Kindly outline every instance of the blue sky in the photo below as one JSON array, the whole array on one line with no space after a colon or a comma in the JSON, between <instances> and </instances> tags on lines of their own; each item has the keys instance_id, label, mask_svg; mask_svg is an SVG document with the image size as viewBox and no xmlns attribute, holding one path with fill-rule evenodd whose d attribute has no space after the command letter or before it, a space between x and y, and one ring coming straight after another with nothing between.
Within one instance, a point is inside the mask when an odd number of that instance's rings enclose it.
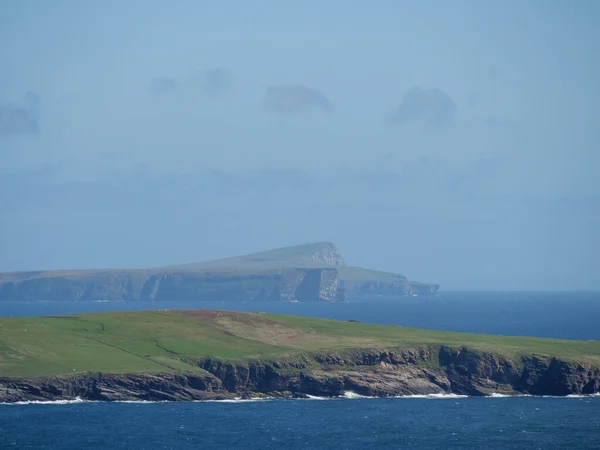
<instances>
[{"instance_id":1,"label":"blue sky","mask_svg":"<svg viewBox=\"0 0 600 450\"><path fill-rule=\"evenodd\" d=\"M600 131L596 109L600 102L599 3L592 1L477 2L473 1L377 2L173 1L44 2L5 0L0 18L0 206L5 212L0 221L0 270L77 267L130 267L189 262L308 241L334 240L352 263L393 271L451 288L600 288L599 265L600 185L598 178Z\"/></svg>"}]
</instances>

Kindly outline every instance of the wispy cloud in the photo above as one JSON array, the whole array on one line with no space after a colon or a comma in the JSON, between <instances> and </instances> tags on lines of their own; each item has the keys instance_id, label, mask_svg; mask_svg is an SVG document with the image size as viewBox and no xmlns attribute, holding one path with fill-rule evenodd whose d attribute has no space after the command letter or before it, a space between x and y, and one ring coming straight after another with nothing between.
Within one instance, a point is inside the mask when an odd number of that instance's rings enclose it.
<instances>
[{"instance_id":1,"label":"wispy cloud","mask_svg":"<svg viewBox=\"0 0 600 450\"><path fill-rule=\"evenodd\" d=\"M153 96L165 95L174 93L180 87L180 83L174 78L168 77L156 77L151 80L148 87L148 93Z\"/></svg>"},{"instance_id":2,"label":"wispy cloud","mask_svg":"<svg viewBox=\"0 0 600 450\"><path fill-rule=\"evenodd\" d=\"M194 84L198 86L206 93L215 95L216 94L221 94L226 92L232 88L232 77L230 72L228 69L221 67L216 67L209 69L200 71L195 73L193 77L194 79Z\"/></svg>"},{"instance_id":3,"label":"wispy cloud","mask_svg":"<svg viewBox=\"0 0 600 450\"><path fill-rule=\"evenodd\" d=\"M264 107L269 111L279 114L293 114L302 112L317 111L323 111L329 113L333 112L333 103L320 91L300 85L283 85L281 86L272 86L267 89L264 96Z\"/></svg>"},{"instance_id":4,"label":"wispy cloud","mask_svg":"<svg viewBox=\"0 0 600 450\"><path fill-rule=\"evenodd\" d=\"M425 89L414 87L405 93L400 105L388 114L387 118L389 123L395 125L399 125L411 122L422 122L434 127L438 127L451 122L455 114L457 107L455 103L447 93L437 88Z\"/></svg>"},{"instance_id":5,"label":"wispy cloud","mask_svg":"<svg viewBox=\"0 0 600 450\"><path fill-rule=\"evenodd\" d=\"M0 104L0 135L7 136L33 134L39 133L39 116L40 96L33 92L27 92L24 105Z\"/></svg>"},{"instance_id":6,"label":"wispy cloud","mask_svg":"<svg viewBox=\"0 0 600 450\"><path fill-rule=\"evenodd\" d=\"M163 76L153 78L150 82L147 89L150 96L159 96L170 95L181 91L189 93L196 91L200 91L206 94L215 95L224 93L231 89L232 85L232 76L228 69L221 67L217 67L198 71L187 78L182 80L172 77Z\"/></svg>"}]
</instances>

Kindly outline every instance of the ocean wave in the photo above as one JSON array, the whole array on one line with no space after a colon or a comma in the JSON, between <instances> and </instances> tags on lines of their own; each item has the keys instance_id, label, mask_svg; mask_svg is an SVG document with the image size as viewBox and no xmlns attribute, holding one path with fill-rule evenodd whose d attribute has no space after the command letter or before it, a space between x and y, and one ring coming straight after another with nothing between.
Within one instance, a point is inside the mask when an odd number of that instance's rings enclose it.
<instances>
[{"instance_id":1,"label":"ocean wave","mask_svg":"<svg viewBox=\"0 0 600 450\"><path fill-rule=\"evenodd\" d=\"M395 396L392 398L409 399L456 399L467 398L470 396L450 393L435 393L431 394L417 394L407 395Z\"/></svg>"},{"instance_id":2,"label":"ocean wave","mask_svg":"<svg viewBox=\"0 0 600 450\"><path fill-rule=\"evenodd\" d=\"M416 394L385 397L366 396L358 394L352 391L345 391L344 395L336 397L328 397L309 395L299 400L323 400L356 399L459 399L472 398L469 396L450 393ZM86 400L76 397L75 399L50 401L38 400L0 403L0 406L5 405L9 406L38 405L65 405L89 403L113 403L136 404L175 403L180 403L175 401L163 400L154 401L144 400L134 400L102 401ZM600 393L588 394L570 394L566 396L559 396L545 395L539 396L527 394L510 394L493 393L483 397L472 397L475 398L516 398L523 397L565 399L600 398ZM246 398L238 397L231 399L193 400L189 403L237 403L260 402L278 400L297 400L299 399L267 397L253 398L246 399Z\"/></svg>"},{"instance_id":3,"label":"ocean wave","mask_svg":"<svg viewBox=\"0 0 600 450\"><path fill-rule=\"evenodd\" d=\"M42 401L33 400L31 401L23 401L7 403L0 403L0 404L5 405L64 405L69 404L88 403L92 403L91 401L87 401L80 398L81 397L76 397L75 399L69 400Z\"/></svg>"},{"instance_id":4,"label":"ocean wave","mask_svg":"<svg viewBox=\"0 0 600 450\"><path fill-rule=\"evenodd\" d=\"M342 397L342 398L351 399L372 399L377 398L379 397L374 397L361 395L351 391L345 391Z\"/></svg>"},{"instance_id":5,"label":"ocean wave","mask_svg":"<svg viewBox=\"0 0 600 450\"><path fill-rule=\"evenodd\" d=\"M327 400L332 399L329 397L324 397L309 395L307 394L306 400Z\"/></svg>"},{"instance_id":6,"label":"ocean wave","mask_svg":"<svg viewBox=\"0 0 600 450\"><path fill-rule=\"evenodd\" d=\"M489 395L485 397L490 398L508 398L527 397L533 397L533 395L527 394L506 394L496 393L492 393Z\"/></svg>"},{"instance_id":7,"label":"ocean wave","mask_svg":"<svg viewBox=\"0 0 600 450\"><path fill-rule=\"evenodd\" d=\"M202 400L198 400L192 401L195 403L241 403L256 402L274 400L274 397L246 398L237 397L232 399L218 399Z\"/></svg>"}]
</instances>

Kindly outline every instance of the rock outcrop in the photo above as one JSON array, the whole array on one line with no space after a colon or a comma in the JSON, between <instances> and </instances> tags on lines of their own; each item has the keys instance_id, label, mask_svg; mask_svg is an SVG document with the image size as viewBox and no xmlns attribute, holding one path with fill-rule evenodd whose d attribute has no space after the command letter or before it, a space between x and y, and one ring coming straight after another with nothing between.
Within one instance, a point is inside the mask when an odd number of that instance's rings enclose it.
<instances>
[{"instance_id":1,"label":"rock outcrop","mask_svg":"<svg viewBox=\"0 0 600 450\"><path fill-rule=\"evenodd\" d=\"M311 259L316 263L321 265L332 266L347 266L341 254L337 248L333 244L329 243L324 243L315 249L311 255Z\"/></svg>"},{"instance_id":2,"label":"rock outcrop","mask_svg":"<svg viewBox=\"0 0 600 450\"><path fill-rule=\"evenodd\" d=\"M136 274L130 275L106 272L91 276L80 276L76 273L63 276L34 277L29 279L0 281L0 301L91 301L95 300L114 301L208 301L212 300L237 301L335 301L338 294L338 278L336 269L287 269L249 273L191 272L167 272L143 276Z\"/></svg>"},{"instance_id":3,"label":"rock outcrop","mask_svg":"<svg viewBox=\"0 0 600 450\"><path fill-rule=\"evenodd\" d=\"M404 276L347 267L337 248L332 243L320 243L271 251L199 264L140 270L88 270L8 273L0 274L0 301L195 301L337 301L355 297L379 295L392 296L420 294L434 296L439 286L408 281Z\"/></svg>"},{"instance_id":4,"label":"rock outcrop","mask_svg":"<svg viewBox=\"0 0 600 450\"><path fill-rule=\"evenodd\" d=\"M511 395L520 394L565 396L571 394L592 394L600 392L600 368L573 361L534 355L524 356L515 361L491 353L477 352L464 348L416 348L349 350L339 353L318 353L286 356L270 361L256 360L230 361L208 357L197 362L198 374L80 374L61 377L37 378L0 378L0 402L66 400L80 398L85 400L112 401L132 400L179 401L234 398L239 397L304 397L309 395L331 397L340 396L349 390L361 395L382 397L405 395L450 393L474 396L482 396L494 393Z\"/></svg>"}]
</instances>

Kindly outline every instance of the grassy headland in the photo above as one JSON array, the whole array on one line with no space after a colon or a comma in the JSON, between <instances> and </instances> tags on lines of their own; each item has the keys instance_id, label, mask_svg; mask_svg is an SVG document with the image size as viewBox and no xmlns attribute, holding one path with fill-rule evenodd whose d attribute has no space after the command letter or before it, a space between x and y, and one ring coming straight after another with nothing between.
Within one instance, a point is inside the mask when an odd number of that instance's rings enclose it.
<instances>
[{"instance_id":1,"label":"grassy headland","mask_svg":"<svg viewBox=\"0 0 600 450\"><path fill-rule=\"evenodd\" d=\"M600 341L577 341L521 337L510 337L434 331L270 314L201 310L172 310L165 311L102 313L60 317L0 318L0 377L35 377L61 375L84 372L127 373L193 372L201 370L195 363L205 356L238 360L253 358L272 359L279 356L346 349L382 349L450 346L503 355L512 359L519 356L536 354L600 365Z\"/></svg>"},{"instance_id":2,"label":"grassy headland","mask_svg":"<svg viewBox=\"0 0 600 450\"><path fill-rule=\"evenodd\" d=\"M173 301L339 301L353 297L423 295L433 295L438 291L439 285L410 281L402 275L354 267L347 267L338 249L331 243L324 242L283 248L207 262L136 270L70 270L0 273L0 301Z\"/></svg>"}]
</instances>

